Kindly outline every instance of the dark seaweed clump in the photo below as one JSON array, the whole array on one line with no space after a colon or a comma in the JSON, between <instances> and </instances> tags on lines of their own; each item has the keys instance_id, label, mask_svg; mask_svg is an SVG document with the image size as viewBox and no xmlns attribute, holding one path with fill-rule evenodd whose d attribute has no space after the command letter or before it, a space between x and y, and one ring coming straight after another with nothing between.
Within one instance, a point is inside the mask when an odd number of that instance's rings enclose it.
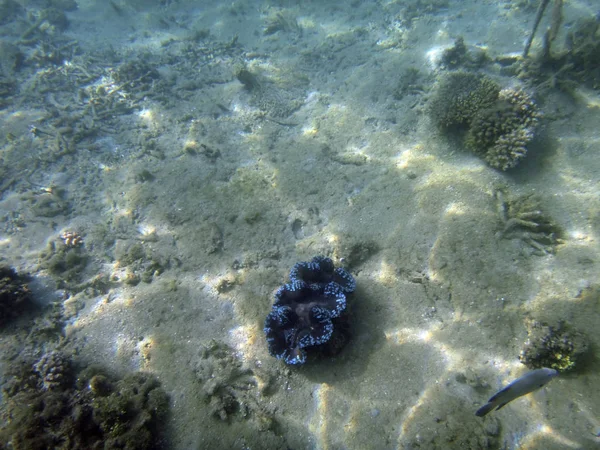
<instances>
[{"instance_id":1,"label":"dark seaweed clump","mask_svg":"<svg viewBox=\"0 0 600 450\"><path fill-rule=\"evenodd\" d=\"M129 374L121 379L112 379L100 373L98 369L89 367L77 372L69 354L56 350L42 356L37 362L24 360L14 362L10 369L9 380L3 385L2 392L5 403L4 415L11 418L0 427L0 449L8 448L17 450L74 449L96 450L105 449L148 450L163 448L162 427L168 412L169 400L157 379L150 374L139 372Z\"/></svg>"},{"instance_id":2,"label":"dark seaweed clump","mask_svg":"<svg viewBox=\"0 0 600 450\"><path fill-rule=\"evenodd\" d=\"M344 339L338 335L333 339L336 323L346 310L347 302L346 296L354 291L356 286L354 278L344 268L335 268L331 258L317 256L310 261L297 263L290 271L290 282L284 285L276 292L273 306L265 321L265 332L270 354L278 359L282 359L288 364L304 364L307 357L305 349L325 344L331 340L337 348ZM342 323L340 329L345 329Z\"/></svg>"},{"instance_id":3,"label":"dark seaweed clump","mask_svg":"<svg viewBox=\"0 0 600 450\"><path fill-rule=\"evenodd\" d=\"M30 300L30 293L23 277L17 274L15 270L5 265L0 265L0 327L10 320L18 316L27 310L33 307L33 303Z\"/></svg>"}]
</instances>

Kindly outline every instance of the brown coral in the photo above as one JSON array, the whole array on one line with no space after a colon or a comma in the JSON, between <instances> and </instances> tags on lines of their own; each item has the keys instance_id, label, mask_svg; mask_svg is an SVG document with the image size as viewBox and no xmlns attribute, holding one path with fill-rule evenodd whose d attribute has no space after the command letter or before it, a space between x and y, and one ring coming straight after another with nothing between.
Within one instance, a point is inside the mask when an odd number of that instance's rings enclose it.
<instances>
[{"instance_id":1,"label":"brown coral","mask_svg":"<svg viewBox=\"0 0 600 450\"><path fill-rule=\"evenodd\" d=\"M534 102L530 96L522 90L505 89L500 92L498 100L495 104L478 112L472 122L466 137L466 146L485 160L490 166L503 171L516 166L527 153L527 146L534 136L534 131L540 115Z\"/></svg>"},{"instance_id":2,"label":"brown coral","mask_svg":"<svg viewBox=\"0 0 600 450\"><path fill-rule=\"evenodd\" d=\"M442 78L428 104L429 114L438 126L445 128L468 125L476 116L478 112L493 105L497 101L500 90L499 85L490 78L484 75L462 71L455 71L447 74Z\"/></svg>"}]
</instances>

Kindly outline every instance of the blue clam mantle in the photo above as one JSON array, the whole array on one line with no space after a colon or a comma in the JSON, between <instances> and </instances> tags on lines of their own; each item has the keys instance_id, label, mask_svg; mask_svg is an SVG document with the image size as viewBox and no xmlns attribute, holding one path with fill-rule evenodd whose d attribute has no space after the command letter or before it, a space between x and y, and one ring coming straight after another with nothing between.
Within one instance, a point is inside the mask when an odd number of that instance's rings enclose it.
<instances>
[{"instance_id":1,"label":"blue clam mantle","mask_svg":"<svg viewBox=\"0 0 600 450\"><path fill-rule=\"evenodd\" d=\"M310 261L297 263L290 271L290 282L284 285L276 292L273 306L265 321L264 331L266 335L270 354L278 359L282 359L288 364L303 364L306 360L306 348L329 342L334 330L332 319L338 318L346 308L346 295L352 293L356 286L354 278L344 268L335 268L331 258L317 256Z\"/></svg>"}]
</instances>

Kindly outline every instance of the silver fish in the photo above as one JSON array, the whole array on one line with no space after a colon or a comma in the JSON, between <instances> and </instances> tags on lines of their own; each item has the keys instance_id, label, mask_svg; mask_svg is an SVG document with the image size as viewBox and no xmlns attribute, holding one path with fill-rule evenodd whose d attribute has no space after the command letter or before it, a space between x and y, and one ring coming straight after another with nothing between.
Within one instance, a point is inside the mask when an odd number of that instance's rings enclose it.
<instances>
[{"instance_id":1,"label":"silver fish","mask_svg":"<svg viewBox=\"0 0 600 450\"><path fill-rule=\"evenodd\" d=\"M540 388L546 384L559 374L556 370L548 368L542 368L531 371L512 382L489 399L488 403L477 410L475 414L480 417L485 416L495 408L498 410L511 401L517 398L532 392Z\"/></svg>"}]
</instances>

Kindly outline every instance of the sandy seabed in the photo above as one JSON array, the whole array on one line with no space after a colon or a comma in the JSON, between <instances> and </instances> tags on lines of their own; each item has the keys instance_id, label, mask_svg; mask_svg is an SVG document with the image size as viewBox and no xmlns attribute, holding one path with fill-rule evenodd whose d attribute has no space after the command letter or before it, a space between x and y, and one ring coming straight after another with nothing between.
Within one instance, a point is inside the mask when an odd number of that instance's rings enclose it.
<instances>
[{"instance_id":1,"label":"sandy seabed","mask_svg":"<svg viewBox=\"0 0 600 450\"><path fill-rule=\"evenodd\" d=\"M171 412L165 425L167 448L290 449L589 449L600 445L600 398L597 349L600 344L599 215L600 149L598 91L583 87L570 96L554 88L533 94L544 116L526 159L514 171L497 172L431 123L424 106L440 73L439 55L458 38L493 57L521 53L537 7L528 1L235 2L94 2L83 0L67 14L68 27L33 30L40 42L26 42L17 21L4 24L4 38L24 54L20 67L4 63L4 80L13 80L0 109L1 149L0 247L3 261L32 276L31 288L39 302L64 304L65 348L79 365L100 364L117 375L140 370L154 374L170 397ZM358 288L351 298L352 340L336 358L312 359L303 367L289 367L269 355L262 328L276 289L285 282L292 265L324 254L354 274ZM584 368L560 376L545 388L481 419L473 413L499 389L528 370L518 359L532 322L559 323L586 336L591 350ZM564 231L561 241L552 252L540 254L524 239L503 237L497 190L514 196L536 194L543 209ZM84 263L65 268L52 259L68 231L82 235ZM595 13L591 0L566 3L564 24ZM0 343L7 352L18 352L23 329L3 329ZM491 63L484 69L506 88L523 84ZM25 11L36 11L37 2L25 2ZM536 38L532 54L542 45Z\"/></svg>"}]
</instances>

